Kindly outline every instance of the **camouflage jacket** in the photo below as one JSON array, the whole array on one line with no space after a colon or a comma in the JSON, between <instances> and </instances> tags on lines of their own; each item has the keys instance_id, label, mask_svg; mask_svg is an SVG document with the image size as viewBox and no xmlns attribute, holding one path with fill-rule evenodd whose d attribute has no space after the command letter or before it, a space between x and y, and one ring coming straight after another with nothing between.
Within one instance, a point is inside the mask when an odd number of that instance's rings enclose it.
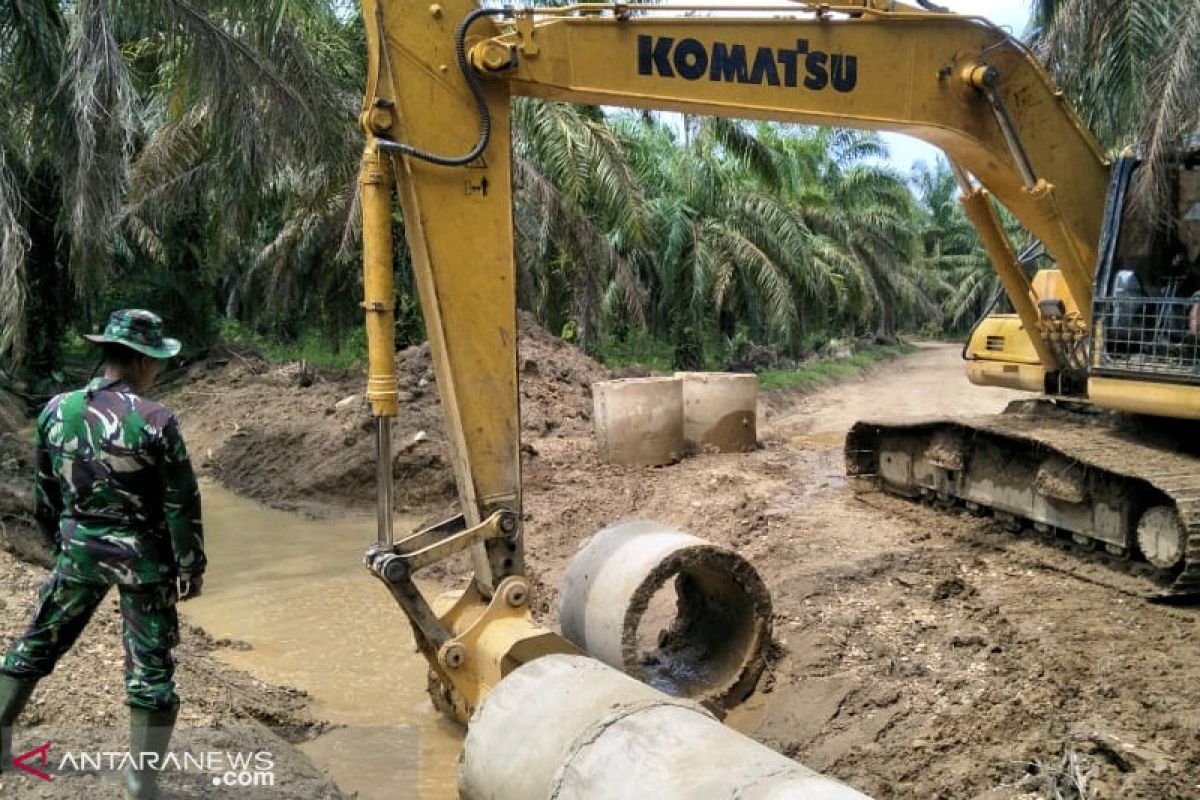
<instances>
[{"instance_id":1,"label":"camouflage jacket","mask_svg":"<svg viewBox=\"0 0 1200 800\"><path fill-rule=\"evenodd\" d=\"M160 404L133 394L128 386L110 379L96 378L86 388L54 397L39 416L36 431L35 515L45 534L57 542L57 569L75 580L96 583L146 584L203 574L205 566L199 490L178 425L172 412Z\"/></svg>"}]
</instances>

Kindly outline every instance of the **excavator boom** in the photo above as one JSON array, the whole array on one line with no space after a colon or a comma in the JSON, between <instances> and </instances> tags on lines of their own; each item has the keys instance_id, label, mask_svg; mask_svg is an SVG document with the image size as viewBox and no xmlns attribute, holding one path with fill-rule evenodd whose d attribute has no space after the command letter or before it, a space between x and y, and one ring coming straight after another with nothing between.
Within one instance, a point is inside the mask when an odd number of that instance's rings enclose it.
<instances>
[{"instance_id":1,"label":"excavator boom","mask_svg":"<svg viewBox=\"0 0 1200 800\"><path fill-rule=\"evenodd\" d=\"M472 64L484 74L502 76L512 93L547 99L742 118L898 131L935 144L1001 202L1044 243L1061 267L1079 308L1090 306L1091 282L1109 167L1098 145L1026 47L983 19L936 12L798 3L787 16L738 19L751 6L703 7L706 15L681 17L688 7L597 5L515 12L515 30L471 47Z\"/></svg>"}]
</instances>

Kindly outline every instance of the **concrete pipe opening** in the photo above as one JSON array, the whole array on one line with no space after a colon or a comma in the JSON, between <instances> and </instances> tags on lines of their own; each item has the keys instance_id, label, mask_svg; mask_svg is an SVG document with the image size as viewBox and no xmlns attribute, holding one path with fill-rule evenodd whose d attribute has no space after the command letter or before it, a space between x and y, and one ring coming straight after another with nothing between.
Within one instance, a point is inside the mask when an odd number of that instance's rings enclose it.
<instances>
[{"instance_id":1,"label":"concrete pipe opening","mask_svg":"<svg viewBox=\"0 0 1200 800\"><path fill-rule=\"evenodd\" d=\"M649 521L624 523L603 530L587 543L570 565L564 584L560 617L564 636L594 657L668 694L695 699L718 711L732 708L752 692L765 666L766 651L770 641L771 599L755 568L737 553L661 524Z\"/></svg>"}]
</instances>

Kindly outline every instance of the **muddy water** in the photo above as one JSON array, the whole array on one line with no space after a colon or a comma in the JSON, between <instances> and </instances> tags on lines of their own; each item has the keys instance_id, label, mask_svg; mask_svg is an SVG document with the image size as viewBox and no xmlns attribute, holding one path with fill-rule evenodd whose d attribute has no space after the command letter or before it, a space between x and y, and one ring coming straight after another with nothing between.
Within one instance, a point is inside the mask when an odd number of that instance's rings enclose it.
<instances>
[{"instance_id":1,"label":"muddy water","mask_svg":"<svg viewBox=\"0 0 1200 800\"><path fill-rule=\"evenodd\" d=\"M411 798L427 800L456 797L455 772L463 732L433 709L425 693L427 664L414 648L408 623L386 590L361 564L363 550L375 538L374 517L316 520L267 508L209 483L203 487L205 524L210 566L204 596L181 607L187 618L217 637L248 643L251 649L221 648L217 657L265 682L300 687L314 698L314 715L341 726L300 747L348 793L357 791L360 800ZM416 521L397 518L397 530L408 530Z\"/></svg>"}]
</instances>

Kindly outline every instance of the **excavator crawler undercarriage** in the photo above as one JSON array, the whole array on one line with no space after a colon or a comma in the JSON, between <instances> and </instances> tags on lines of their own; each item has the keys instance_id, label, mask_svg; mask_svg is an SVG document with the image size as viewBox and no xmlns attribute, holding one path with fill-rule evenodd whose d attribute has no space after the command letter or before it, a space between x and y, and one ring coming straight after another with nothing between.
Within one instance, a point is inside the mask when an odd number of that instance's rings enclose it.
<instances>
[{"instance_id":1,"label":"excavator crawler undercarriage","mask_svg":"<svg viewBox=\"0 0 1200 800\"><path fill-rule=\"evenodd\" d=\"M1118 558L1147 562L1151 598L1200 597L1200 458L1185 449L1195 441L1195 431L1173 421L1170 429L1136 418L1040 400L1013 402L1003 414L987 417L934 419L902 422L860 421L847 435L845 450L848 474L892 493L948 504L963 504L972 511L990 513L1013 529L1031 527L1042 532L1068 536L1083 547L1101 549Z\"/></svg>"}]
</instances>

